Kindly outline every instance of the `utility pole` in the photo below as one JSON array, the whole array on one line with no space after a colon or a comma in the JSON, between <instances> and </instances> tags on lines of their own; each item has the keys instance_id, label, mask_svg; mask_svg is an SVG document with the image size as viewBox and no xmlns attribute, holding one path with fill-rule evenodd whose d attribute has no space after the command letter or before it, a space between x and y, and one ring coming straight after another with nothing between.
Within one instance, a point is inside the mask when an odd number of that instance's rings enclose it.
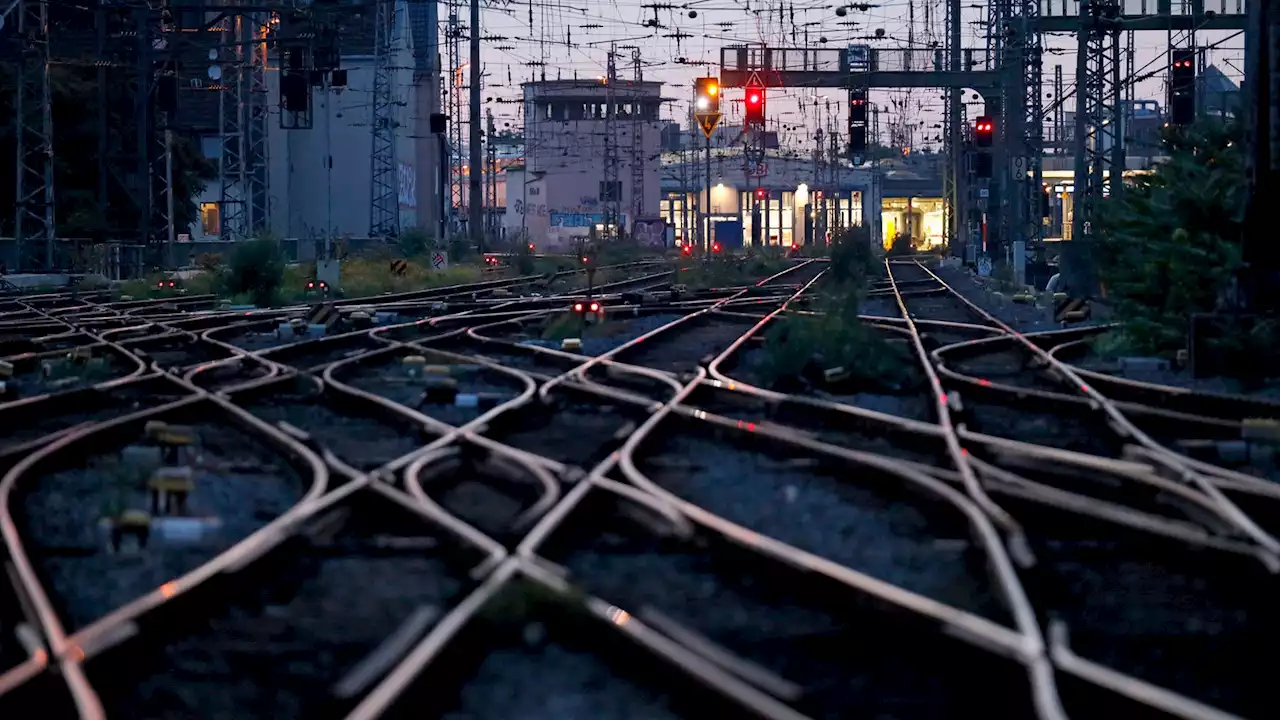
<instances>
[{"instance_id":1,"label":"utility pole","mask_svg":"<svg viewBox=\"0 0 1280 720\"><path fill-rule=\"evenodd\" d=\"M497 218L493 215L493 211L497 206L497 169L496 146L494 138L496 131L492 110L486 110L486 121L487 173L487 200L486 207L490 210L486 217L486 224L496 237L498 229Z\"/></svg>"},{"instance_id":2,"label":"utility pole","mask_svg":"<svg viewBox=\"0 0 1280 720\"><path fill-rule=\"evenodd\" d=\"M1063 250L1063 276L1069 291L1083 297L1092 293L1095 282L1089 243L1094 231L1093 224L1106 187L1118 191L1124 166L1123 135L1118 121L1120 89L1118 84L1119 42L1119 5L1117 0L1082 0L1080 7L1080 28L1078 37L1076 83L1074 210L1072 241L1083 244Z\"/></svg>"},{"instance_id":3,"label":"utility pole","mask_svg":"<svg viewBox=\"0 0 1280 720\"><path fill-rule=\"evenodd\" d=\"M620 237L621 184L619 178L619 170L617 114L618 98L616 88L618 82L616 46L611 45L607 58L606 89L606 110L604 134L604 157L603 180L600 195L604 210L602 239L616 238Z\"/></svg>"},{"instance_id":4,"label":"utility pole","mask_svg":"<svg viewBox=\"0 0 1280 720\"><path fill-rule=\"evenodd\" d=\"M963 243L962 234L965 223L964 200L966 195L961 181L965 157L961 133L961 107L963 88L946 88L947 108L945 121L947 165L945 169L945 197L947 217L946 230L952 254L962 254ZM962 5L961 0L948 0L946 8L947 41L949 69L953 72L961 71L961 23Z\"/></svg>"},{"instance_id":5,"label":"utility pole","mask_svg":"<svg viewBox=\"0 0 1280 720\"><path fill-rule=\"evenodd\" d=\"M369 236L385 240L399 235L398 175L396 165L394 108L395 94L393 85L394 73L392 66L392 38L395 7L393 2L376 2L374 42L375 58L373 81L371 131L371 170Z\"/></svg>"},{"instance_id":6,"label":"utility pole","mask_svg":"<svg viewBox=\"0 0 1280 720\"><path fill-rule=\"evenodd\" d=\"M455 214L461 211L464 196L463 187L463 122L462 81L461 40L463 35L459 15L459 4L455 1L450 3L446 40L449 57L449 70L445 97L448 117L449 171L449 187L446 208L453 217L453 226L462 219Z\"/></svg>"},{"instance_id":7,"label":"utility pole","mask_svg":"<svg viewBox=\"0 0 1280 720\"><path fill-rule=\"evenodd\" d=\"M631 176L631 222L634 229L635 222L645 216L645 169L646 165L644 135L649 124L641 93L643 78L640 47L632 47L632 62L634 70L631 103L631 156L630 160Z\"/></svg>"},{"instance_id":8,"label":"utility pole","mask_svg":"<svg viewBox=\"0 0 1280 720\"><path fill-rule=\"evenodd\" d=\"M483 200L481 184L482 167L483 161L481 143L481 45L480 0L470 0L470 35L469 49L470 53L469 132L469 183L468 194L470 239L480 253L485 252L485 244L483 222Z\"/></svg>"},{"instance_id":9,"label":"utility pole","mask_svg":"<svg viewBox=\"0 0 1280 720\"><path fill-rule=\"evenodd\" d=\"M17 131L17 167L15 193L15 235L19 248L21 269L54 269L56 232L54 218L53 129L49 72L50 61L48 7L46 0L20 0L17 33L21 44L20 78L16 84L15 110Z\"/></svg>"},{"instance_id":10,"label":"utility pole","mask_svg":"<svg viewBox=\"0 0 1280 720\"><path fill-rule=\"evenodd\" d=\"M1268 209L1274 207L1280 195L1280 56L1280 3L1275 0L1255 0L1248 4L1249 20L1246 39L1246 67L1245 78L1246 145L1252 152L1246 157L1249 185L1249 192L1243 241L1243 256L1248 272L1243 284L1247 300L1254 309L1262 311L1275 310L1280 303L1276 274L1280 269L1280 259L1271 236Z\"/></svg>"},{"instance_id":11,"label":"utility pole","mask_svg":"<svg viewBox=\"0 0 1280 720\"><path fill-rule=\"evenodd\" d=\"M710 258L710 252L712 252L712 133L707 133L707 208L703 212L703 217L707 222L707 229L705 229L703 236L703 252L707 252L707 258Z\"/></svg>"},{"instance_id":12,"label":"utility pole","mask_svg":"<svg viewBox=\"0 0 1280 720\"><path fill-rule=\"evenodd\" d=\"M822 181L821 170L823 147L823 131L819 123L815 135L815 142L813 160L814 164L813 171L813 186L810 191L806 209L806 231L805 244L811 244L815 242L818 231L817 195L820 191ZM817 105L815 101L815 117L817 117Z\"/></svg>"}]
</instances>

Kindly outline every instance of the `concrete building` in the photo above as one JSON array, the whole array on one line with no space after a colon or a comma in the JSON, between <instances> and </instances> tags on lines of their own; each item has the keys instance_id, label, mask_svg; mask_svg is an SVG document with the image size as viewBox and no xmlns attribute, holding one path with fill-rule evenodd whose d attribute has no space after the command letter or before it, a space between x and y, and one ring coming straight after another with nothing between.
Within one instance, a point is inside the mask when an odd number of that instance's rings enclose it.
<instances>
[{"instance_id":1,"label":"concrete building","mask_svg":"<svg viewBox=\"0 0 1280 720\"><path fill-rule=\"evenodd\" d=\"M636 219L658 218L660 190L660 144L663 122L659 121L661 83L620 81L613 91L618 108L615 121L618 187L605 188L605 161L608 138L607 103L611 91L602 80L559 80L524 83L524 165L507 167L505 227L509 236L522 232L533 243L557 245L573 237L586 235L592 225L601 226L604 220L605 200L610 191L620 194L621 225L628 229ZM642 182L640 218L634 218L633 169L638 166ZM638 133L640 153L632 148Z\"/></svg>"},{"instance_id":2,"label":"concrete building","mask_svg":"<svg viewBox=\"0 0 1280 720\"><path fill-rule=\"evenodd\" d=\"M357 22L340 36L341 67L348 73L344 88L313 88L311 103L313 126L309 129L281 129L279 102L280 69L275 61L267 64L266 95L269 111L267 134L267 203L270 229L276 236L288 238L323 238L329 230L335 236L368 237L370 228L373 85L375 61L372 24L375 12L370 3ZM439 110L437 4L394 0L391 65L396 186L401 230L414 227L434 228L439 211L438 139L430 133L429 116ZM192 241L216 240L224 213L220 206L221 182L214 180L198 198L201 219L186 231ZM215 133L201 137L204 156L217 162L222 139Z\"/></svg>"}]
</instances>

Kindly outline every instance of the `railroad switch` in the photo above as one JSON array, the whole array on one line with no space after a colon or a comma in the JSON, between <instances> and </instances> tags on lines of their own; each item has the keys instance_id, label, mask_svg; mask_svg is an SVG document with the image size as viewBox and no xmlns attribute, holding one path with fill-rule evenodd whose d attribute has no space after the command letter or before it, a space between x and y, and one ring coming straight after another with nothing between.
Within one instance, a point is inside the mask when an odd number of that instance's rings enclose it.
<instances>
[{"instance_id":1,"label":"railroad switch","mask_svg":"<svg viewBox=\"0 0 1280 720\"><path fill-rule=\"evenodd\" d=\"M425 374L424 370L426 366L426 357L419 355L410 355L402 358L401 362L410 378L416 378Z\"/></svg>"},{"instance_id":2,"label":"railroad switch","mask_svg":"<svg viewBox=\"0 0 1280 720\"><path fill-rule=\"evenodd\" d=\"M824 381L828 383L835 383L844 381L851 377L851 372L847 369L843 367L835 367L824 370L823 375Z\"/></svg>"},{"instance_id":3,"label":"railroad switch","mask_svg":"<svg viewBox=\"0 0 1280 720\"><path fill-rule=\"evenodd\" d=\"M151 517L148 513L138 510L126 510L110 520L111 547L114 552L120 552L126 538L132 538L138 550L147 548L151 526Z\"/></svg>"},{"instance_id":4,"label":"railroad switch","mask_svg":"<svg viewBox=\"0 0 1280 720\"><path fill-rule=\"evenodd\" d=\"M453 402L455 407L475 408L483 410L488 410L511 398L495 393L461 393L456 395Z\"/></svg>"},{"instance_id":5,"label":"railroad switch","mask_svg":"<svg viewBox=\"0 0 1280 720\"><path fill-rule=\"evenodd\" d=\"M194 489L194 472L190 466L160 468L153 472L148 484L150 492L151 510L153 515L162 515L173 514L181 516L186 514L188 496Z\"/></svg>"},{"instance_id":6,"label":"railroad switch","mask_svg":"<svg viewBox=\"0 0 1280 720\"><path fill-rule=\"evenodd\" d=\"M499 288L492 291L491 296L495 298L510 298L513 296L511 291L507 289L503 288Z\"/></svg>"},{"instance_id":7,"label":"railroad switch","mask_svg":"<svg viewBox=\"0 0 1280 720\"><path fill-rule=\"evenodd\" d=\"M1242 421L1241 435L1243 439L1274 444L1280 444L1280 421L1268 418L1247 418Z\"/></svg>"},{"instance_id":8,"label":"railroad switch","mask_svg":"<svg viewBox=\"0 0 1280 720\"><path fill-rule=\"evenodd\" d=\"M420 404L454 404L458 396L458 382L452 378L444 377L436 377L428 380L426 387L420 399Z\"/></svg>"},{"instance_id":9,"label":"railroad switch","mask_svg":"<svg viewBox=\"0 0 1280 720\"><path fill-rule=\"evenodd\" d=\"M561 349L568 352L573 352L580 351L582 346L582 342L580 338L564 338L561 343Z\"/></svg>"},{"instance_id":10,"label":"railroad switch","mask_svg":"<svg viewBox=\"0 0 1280 720\"><path fill-rule=\"evenodd\" d=\"M1035 304L1036 298L1034 294L1026 293L1019 293L1012 296L1012 302L1020 304Z\"/></svg>"},{"instance_id":11,"label":"railroad switch","mask_svg":"<svg viewBox=\"0 0 1280 720\"><path fill-rule=\"evenodd\" d=\"M147 437L161 447L162 461L171 465L179 465L185 462L184 457L187 453L187 448L195 444L196 436L194 428L184 426L170 425L161 421L149 421L144 428Z\"/></svg>"},{"instance_id":12,"label":"railroad switch","mask_svg":"<svg viewBox=\"0 0 1280 720\"><path fill-rule=\"evenodd\" d=\"M360 311L350 313L347 318L355 329L366 329L373 326L374 322L372 317L368 313Z\"/></svg>"}]
</instances>

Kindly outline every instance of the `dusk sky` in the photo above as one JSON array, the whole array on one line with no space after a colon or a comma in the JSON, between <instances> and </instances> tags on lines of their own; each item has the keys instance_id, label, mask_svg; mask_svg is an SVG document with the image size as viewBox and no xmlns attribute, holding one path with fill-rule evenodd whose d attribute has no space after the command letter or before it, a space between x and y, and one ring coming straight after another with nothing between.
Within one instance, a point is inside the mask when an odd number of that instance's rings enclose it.
<instances>
[{"instance_id":1,"label":"dusk sky","mask_svg":"<svg viewBox=\"0 0 1280 720\"><path fill-rule=\"evenodd\" d=\"M482 24L486 106L492 110L499 127L520 127L519 103L504 102L520 97L519 83L541 77L544 69L527 63L545 62L547 79L604 76L610 44L641 47L644 79L665 82L664 97L672 98L662 117L680 120L686 117L693 79L704 72L696 63L707 63L708 74L716 76L721 46L745 43L766 43L772 47L842 48L855 43L884 49L931 48L945 44L945 6L941 0L886 0L839 16L832 2L763 3L758 0L702 0L654 11L652 4L633 0L602 3L568 2L561 0L510 2L494 0L482 9ZM792 143L812 136L813 128L830 120L843 129L843 92L806 89L772 89L768 98L768 116ZM888 110L881 117L882 134L891 122L916 124L916 147L937 146L943 104L941 90L873 90L870 102ZM1224 32L1200 32L1199 44L1221 43L1206 57L1237 83L1242 75L1243 38ZM1072 36L1049 37L1044 63L1045 91L1052 92L1053 65L1062 64L1066 90L1072 90L1075 58ZM1135 67L1139 75L1162 69L1167 38L1164 32L1138 33ZM985 48L986 4L968 4L963 11L965 48ZM1164 72L1139 83L1136 98L1163 100ZM632 77L631 49L620 50L619 74ZM1073 0L1053 0L1053 14L1075 13L1078 6ZM741 116L740 102L724 104L727 124ZM1138 12L1143 0L1125 0L1128 13ZM726 100L741 100L742 90L729 91ZM448 18L449 4L440 4L441 21ZM457 6L464 24L468 17L466 4ZM1226 10L1234 10L1236 0L1227 0ZM1224 0L1209 0L1211 9ZM883 38L873 37L882 28Z\"/></svg>"}]
</instances>

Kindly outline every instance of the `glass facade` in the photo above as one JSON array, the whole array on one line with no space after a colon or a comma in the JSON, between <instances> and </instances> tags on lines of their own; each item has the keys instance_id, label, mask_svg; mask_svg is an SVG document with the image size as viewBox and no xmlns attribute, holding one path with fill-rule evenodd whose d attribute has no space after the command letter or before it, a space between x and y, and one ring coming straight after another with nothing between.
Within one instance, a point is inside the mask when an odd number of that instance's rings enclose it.
<instances>
[{"instance_id":1,"label":"glass facade","mask_svg":"<svg viewBox=\"0 0 1280 720\"><path fill-rule=\"evenodd\" d=\"M785 246L804 242L804 218L817 208L818 201L801 188L799 192L773 190L766 199L756 199L753 191L739 191L723 185L712 188L711 209L713 220L739 219L742 223L743 245L750 245L754 235L752 222L754 206L758 206L763 244ZM684 242L689 234L685 226L694 224L695 199L693 195L683 196L679 193L667 193L660 201L660 216L673 227L678 241ZM862 221L862 200L860 191L850 191L838 197L828 197L827 224L829 228L860 225Z\"/></svg>"}]
</instances>

